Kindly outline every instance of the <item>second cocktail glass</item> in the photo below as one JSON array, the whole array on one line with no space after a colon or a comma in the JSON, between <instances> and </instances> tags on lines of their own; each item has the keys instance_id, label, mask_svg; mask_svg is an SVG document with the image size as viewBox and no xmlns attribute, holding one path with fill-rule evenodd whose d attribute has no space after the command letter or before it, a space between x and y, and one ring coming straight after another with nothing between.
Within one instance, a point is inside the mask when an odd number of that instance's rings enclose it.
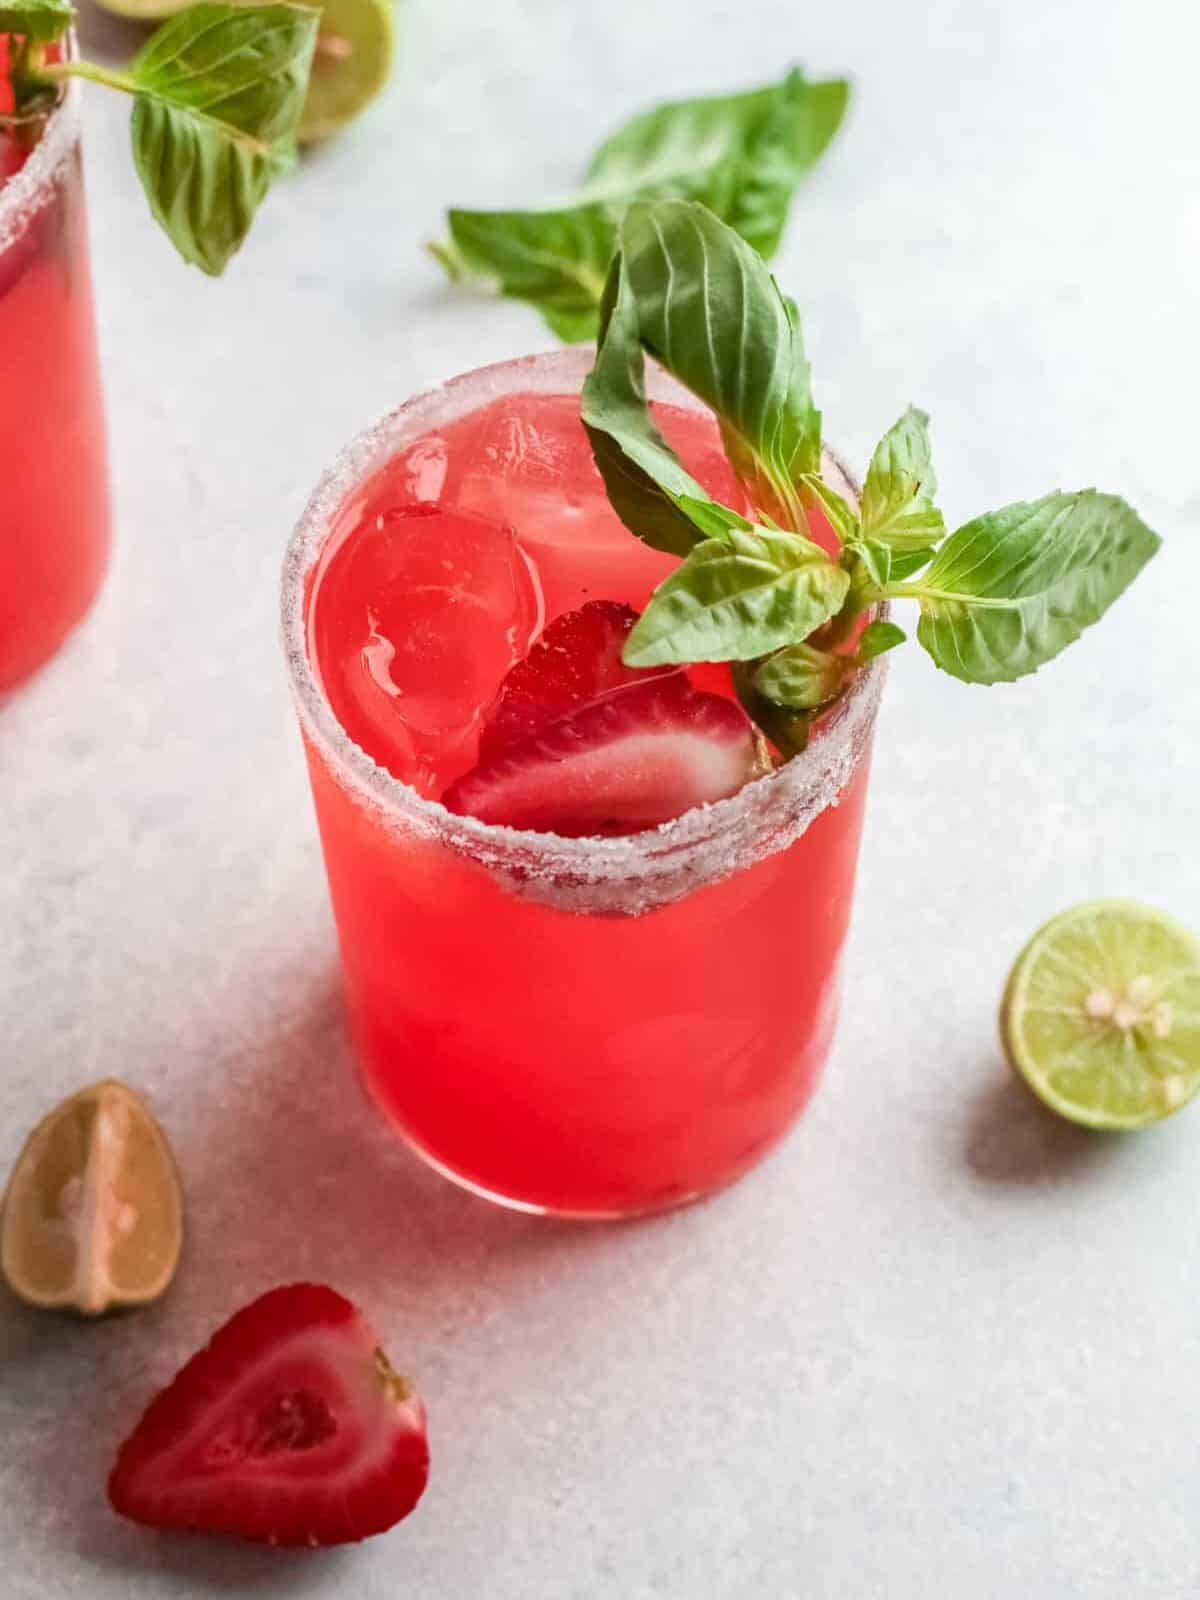
<instances>
[{"instance_id":1,"label":"second cocktail glass","mask_svg":"<svg viewBox=\"0 0 1200 1600\"><path fill-rule=\"evenodd\" d=\"M0 655L0 694L25 679L53 654L93 601L108 562L110 513L103 407L97 358L80 153L79 85L72 85L26 147L16 128L0 128ZM4 109L7 40L0 36L0 110Z\"/></svg>"}]
</instances>

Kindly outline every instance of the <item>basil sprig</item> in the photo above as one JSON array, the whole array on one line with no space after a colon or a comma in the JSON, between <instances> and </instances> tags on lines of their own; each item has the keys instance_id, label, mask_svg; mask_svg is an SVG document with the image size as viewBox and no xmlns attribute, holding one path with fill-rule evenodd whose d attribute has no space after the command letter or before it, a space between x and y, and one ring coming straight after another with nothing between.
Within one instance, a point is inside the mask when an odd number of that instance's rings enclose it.
<instances>
[{"instance_id":1,"label":"basil sprig","mask_svg":"<svg viewBox=\"0 0 1200 1600\"><path fill-rule=\"evenodd\" d=\"M490 279L502 294L534 305L557 336L568 342L596 336L607 270L615 249L617 228L629 204L642 199L684 198L702 202L767 258L778 248L796 187L820 158L841 124L848 100L849 86L843 79L811 81L796 67L779 81L739 94L703 97L664 103L634 117L605 140L593 157L581 185L566 203L538 209L498 210L449 209L449 239L429 246L454 280Z\"/></svg>"},{"instance_id":2,"label":"basil sprig","mask_svg":"<svg viewBox=\"0 0 1200 1600\"><path fill-rule=\"evenodd\" d=\"M46 62L43 51L69 28L75 13L63 0L21 0L0 10L0 28L25 40L14 82L18 102L40 96L69 77L82 77L132 95L131 135L135 164L153 214L184 259L212 275L221 273L241 244L273 179L292 162L320 16L318 10L287 4L255 5L204 3L177 14L157 30L124 73L79 60Z\"/></svg>"},{"instance_id":3,"label":"basil sprig","mask_svg":"<svg viewBox=\"0 0 1200 1600\"><path fill-rule=\"evenodd\" d=\"M612 504L627 526L647 543L685 558L656 590L624 648L630 666L727 660L744 705L785 756L802 747L809 720L839 696L855 669L905 640L897 624L863 615L888 599L914 599L921 609L916 638L939 667L964 681L991 685L1035 672L1099 619L1157 550L1160 540L1121 498L1091 490L1053 494L978 517L947 537L939 508L926 413L910 407L884 435L872 456L858 506L851 505L821 475L820 414L813 402L798 317L746 240L701 204L670 200L633 204L620 225L604 298L596 362L582 389L581 414ZM655 425L646 398L644 362L648 354L713 410L750 513L717 503L690 477Z\"/></svg>"}]
</instances>

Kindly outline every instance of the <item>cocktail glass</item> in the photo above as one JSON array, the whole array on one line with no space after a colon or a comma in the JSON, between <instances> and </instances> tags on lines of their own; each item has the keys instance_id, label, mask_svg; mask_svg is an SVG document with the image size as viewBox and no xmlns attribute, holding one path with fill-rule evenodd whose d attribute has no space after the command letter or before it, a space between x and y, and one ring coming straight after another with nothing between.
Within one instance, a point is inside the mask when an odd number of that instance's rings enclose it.
<instances>
[{"instance_id":1,"label":"cocktail glass","mask_svg":"<svg viewBox=\"0 0 1200 1600\"><path fill-rule=\"evenodd\" d=\"M473 372L410 402L358 437L323 476L288 546L283 587L283 631L337 923L349 1020L366 1086L405 1140L435 1168L477 1194L523 1210L586 1218L618 1218L675 1206L728 1184L760 1160L788 1129L812 1092L833 1038L883 664L862 671L802 754L728 798L643 834L591 839L516 831L452 813L368 755L338 721L315 660L323 571L381 495L438 502L455 476L453 438L477 414L492 419L469 477L471 507L512 525L531 557L563 540L586 583L574 586L549 562L543 592L578 605L581 593L644 604L651 579L622 580L622 561L647 554L600 498L553 492L554 455L537 422L576 399L593 354L580 346ZM650 398L705 416L685 391L656 369L647 376ZM539 473L511 478L514 439L541 449L542 501L530 500ZM822 470L845 495L855 490L828 453Z\"/></svg>"},{"instance_id":2,"label":"cocktail glass","mask_svg":"<svg viewBox=\"0 0 1200 1600\"><path fill-rule=\"evenodd\" d=\"M0 124L0 692L13 688L50 658L91 606L106 568L110 535L110 505L103 408L97 356L80 151L79 84L71 85L58 106L41 123ZM8 109L6 40L0 35L0 112Z\"/></svg>"}]
</instances>

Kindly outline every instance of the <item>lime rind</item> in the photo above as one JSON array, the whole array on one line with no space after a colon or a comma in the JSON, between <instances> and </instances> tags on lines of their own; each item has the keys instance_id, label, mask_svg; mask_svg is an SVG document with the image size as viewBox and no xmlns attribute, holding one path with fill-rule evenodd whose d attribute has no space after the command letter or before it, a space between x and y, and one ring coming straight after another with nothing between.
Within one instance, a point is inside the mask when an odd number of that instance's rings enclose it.
<instances>
[{"instance_id":1,"label":"lime rind","mask_svg":"<svg viewBox=\"0 0 1200 1600\"><path fill-rule=\"evenodd\" d=\"M300 142L306 144L326 139L357 117L385 86L390 72L394 41L393 0L328 0L321 8L321 18L305 104L298 132Z\"/></svg>"},{"instance_id":2,"label":"lime rind","mask_svg":"<svg viewBox=\"0 0 1200 1600\"><path fill-rule=\"evenodd\" d=\"M1038 931L1023 949L1010 974L1001 1007L1001 1038L1011 1066L1046 1105L1070 1120L1094 1129L1123 1130L1151 1125L1176 1112L1200 1090L1200 945L1188 929L1160 911L1133 902L1112 900L1085 903L1057 916Z\"/></svg>"},{"instance_id":3,"label":"lime rind","mask_svg":"<svg viewBox=\"0 0 1200 1600\"><path fill-rule=\"evenodd\" d=\"M0 1271L17 1297L42 1309L73 1310L89 1317L148 1303L163 1294L174 1274L182 1247L183 1203L178 1171L167 1137L143 1098L119 1080L107 1079L77 1092L45 1115L25 1141L10 1178L0 1219Z\"/></svg>"},{"instance_id":4,"label":"lime rind","mask_svg":"<svg viewBox=\"0 0 1200 1600\"><path fill-rule=\"evenodd\" d=\"M124 19L151 24L159 22L187 8L194 0L96 0L101 10Z\"/></svg>"}]
</instances>

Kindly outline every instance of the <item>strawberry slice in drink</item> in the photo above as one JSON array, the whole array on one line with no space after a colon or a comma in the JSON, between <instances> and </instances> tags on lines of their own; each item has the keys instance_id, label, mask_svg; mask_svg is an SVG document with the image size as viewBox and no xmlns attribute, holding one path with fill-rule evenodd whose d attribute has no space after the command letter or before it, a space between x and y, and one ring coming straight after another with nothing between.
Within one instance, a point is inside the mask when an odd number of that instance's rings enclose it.
<instances>
[{"instance_id":1,"label":"strawberry slice in drink","mask_svg":"<svg viewBox=\"0 0 1200 1600\"><path fill-rule=\"evenodd\" d=\"M620 835L655 827L695 807L730 796L761 771L757 741L749 721L738 706L724 697L696 691L683 675L659 677L596 700L504 748L451 785L442 799L448 809L490 823L569 836Z\"/></svg>"},{"instance_id":2,"label":"strawberry slice in drink","mask_svg":"<svg viewBox=\"0 0 1200 1600\"><path fill-rule=\"evenodd\" d=\"M449 786L442 799L448 809L493 823L569 836L625 835L658 825L694 807L729 796L762 771L759 742L741 708L723 696L697 691L680 668L634 669L623 664L622 649L638 617L630 606L597 600L555 619L526 657L509 671L487 716L480 739L478 766Z\"/></svg>"},{"instance_id":3,"label":"strawberry slice in drink","mask_svg":"<svg viewBox=\"0 0 1200 1600\"><path fill-rule=\"evenodd\" d=\"M502 683L480 736L479 760L489 759L563 716L654 678L679 673L681 668L636 669L624 665L621 652L638 616L632 607L605 600L591 602L552 621L525 658L512 667Z\"/></svg>"},{"instance_id":4,"label":"strawberry slice in drink","mask_svg":"<svg viewBox=\"0 0 1200 1600\"><path fill-rule=\"evenodd\" d=\"M413 1509L425 1488L429 1462L423 1406L410 1385L392 1371L367 1324L352 1304L328 1287L301 1283L272 1290L236 1314L155 1399L119 1453L109 1483L109 1499L117 1513L154 1527L216 1533L284 1546L329 1545L359 1540L392 1527Z\"/></svg>"}]
</instances>

